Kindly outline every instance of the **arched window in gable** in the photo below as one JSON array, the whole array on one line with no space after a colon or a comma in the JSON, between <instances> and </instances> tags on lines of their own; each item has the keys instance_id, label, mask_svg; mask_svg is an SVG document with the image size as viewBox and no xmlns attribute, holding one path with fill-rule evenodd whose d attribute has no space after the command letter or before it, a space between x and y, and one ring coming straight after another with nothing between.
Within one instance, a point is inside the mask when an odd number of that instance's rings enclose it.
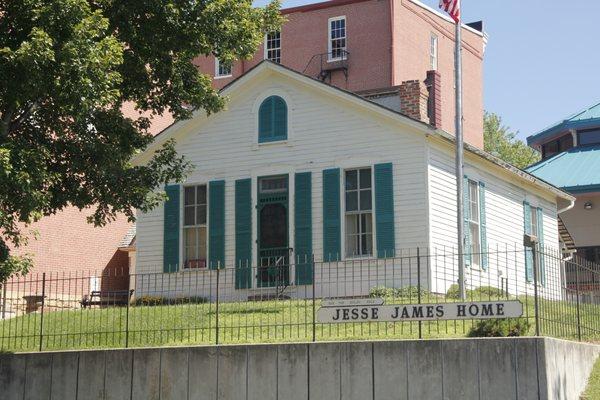
<instances>
[{"instance_id":1,"label":"arched window in gable","mask_svg":"<svg viewBox=\"0 0 600 400\"><path fill-rule=\"evenodd\" d=\"M260 144L261 143L287 140L288 132L288 112L287 105L284 99L278 96L271 96L263 101L259 109L258 139Z\"/></svg>"}]
</instances>

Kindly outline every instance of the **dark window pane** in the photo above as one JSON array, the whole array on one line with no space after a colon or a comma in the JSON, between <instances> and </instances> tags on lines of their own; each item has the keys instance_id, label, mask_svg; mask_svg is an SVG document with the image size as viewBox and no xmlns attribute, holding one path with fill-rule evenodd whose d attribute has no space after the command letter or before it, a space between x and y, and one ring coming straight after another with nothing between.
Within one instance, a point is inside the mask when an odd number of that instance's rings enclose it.
<instances>
[{"instance_id":1,"label":"dark window pane","mask_svg":"<svg viewBox=\"0 0 600 400\"><path fill-rule=\"evenodd\" d=\"M542 147L543 158L549 158L553 156L558 153L558 143L555 141L544 144Z\"/></svg>"},{"instance_id":2,"label":"dark window pane","mask_svg":"<svg viewBox=\"0 0 600 400\"><path fill-rule=\"evenodd\" d=\"M206 216L206 205L196 206L196 223L197 225L201 225L206 224L207 217Z\"/></svg>"},{"instance_id":3,"label":"dark window pane","mask_svg":"<svg viewBox=\"0 0 600 400\"><path fill-rule=\"evenodd\" d=\"M185 207L184 216L184 224L187 226L191 225L195 225L195 207L193 206L187 206Z\"/></svg>"},{"instance_id":4,"label":"dark window pane","mask_svg":"<svg viewBox=\"0 0 600 400\"><path fill-rule=\"evenodd\" d=\"M582 145L586 145L599 144L600 142L600 129L598 130L579 131L579 144Z\"/></svg>"},{"instance_id":5,"label":"dark window pane","mask_svg":"<svg viewBox=\"0 0 600 400\"><path fill-rule=\"evenodd\" d=\"M572 148L573 146L573 136L570 134L564 136L560 138L559 143L559 151L561 152L566 151Z\"/></svg>"},{"instance_id":6,"label":"dark window pane","mask_svg":"<svg viewBox=\"0 0 600 400\"><path fill-rule=\"evenodd\" d=\"M204 185L202 185L197 187L197 204L206 204L206 186Z\"/></svg>"},{"instance_id":7,"label":"dark window pane","mask_svg":"<svg viewBox=\"0 0 600 400\"><path fill-rule=\"evenodd\" d=\"M370 190L362 190L364 191L360 191L360 210L363 211L368 211L372 209L372 194Z\"/></svg>"},{"instance_id":8,"label":"dark window pane","mask_svg":"<svg viewBox=\"0 0 600 400\"><path fill-rule=\"evenodd\" d=\"M358 209L358 192L354 191L355 192L347 192L346 195L346 211L357 211Z\"/></svg>"},{"instance_id":9,"label":"dark window pane","mask_svg":"<svg viewBox=\"0 0 600 400\"><path fill-rule=\"evenodd\" d=\"M195 187L186 187L185 190L185 205L191 205L195 204Z\"/></svg>"},{"instance_id":10,"label":"dark window pane","mask_svg":"<svg viewBox=\"0 0 600 400\"><path fill-rule=\"evenodd\" d=\"M367 188L371 188L371 169L362 169L364 170L360 170L360 187L363 189Z\"/></svg>"},{"instance_id":11,"label":"dark window pane","mask_svg":"<svg viewBox=\"0 0 600 400\"><path fill-rule=\"evenodd\" d=\"M356 169L351 171L347 171L346 174L346 190L353 190L357 189L358 185L358 180L357 173Z\"/></svg>"}]
</instances>

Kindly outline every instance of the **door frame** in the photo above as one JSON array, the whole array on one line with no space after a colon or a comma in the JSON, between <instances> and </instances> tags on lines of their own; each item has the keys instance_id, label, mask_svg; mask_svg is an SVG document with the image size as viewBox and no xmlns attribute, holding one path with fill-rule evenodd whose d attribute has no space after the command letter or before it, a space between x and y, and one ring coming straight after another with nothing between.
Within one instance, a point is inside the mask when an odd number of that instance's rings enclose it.
<instances>
[{"instance_id":1,"label":"door frame","mask_svg":"<svg viewBox=\"0 0 600 400\"><path fill-rule=\"evenodd\" d=\"M292 228L290 218L290 209L291 183L292 185L291 173L285 173L281 174L272 174L261 176L257 176L256 183L256 204L255 208L256 222L256 274L252 274L256 288L274 288L278 285L265 284L259 277L259 269L261 265L261 245L260 241L261 225L260 213L262 208L261 203L262 198L281 195L286 197L286 199L267 203L265 204L284 204L286 211L287 239L287 248L291 249L292 238L291 237ZM271 178L285 178L287 187L285 192L269 194L261 193L261 180ZM291 250L288 255L288 267L286 285L291 285L293 281L292 276L293 253Z\"/></svg>"}]
</instances>

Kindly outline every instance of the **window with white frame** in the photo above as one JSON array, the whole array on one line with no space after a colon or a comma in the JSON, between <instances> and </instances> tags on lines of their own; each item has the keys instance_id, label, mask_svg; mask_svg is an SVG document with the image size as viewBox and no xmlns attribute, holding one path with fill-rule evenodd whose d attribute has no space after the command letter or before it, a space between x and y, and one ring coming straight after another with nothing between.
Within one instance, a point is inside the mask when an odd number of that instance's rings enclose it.
<instances>
[{"instance_id":1,"label":"window with white frame","mask_svg":"<svg viewBox=\"0 0 600 400\"><path fill-rule=\"evenodd\" d=\"M538 210L536 206L529 205L531 218L530 219L530 234L538 238L538 243L541 243L543 240L543 238L539 238L539 234L538 227L539 226L538 219ZM541 263L539 262L533 264L536 266L536 272L538 279L542 279Z\"/></svg>"},{"instance_id":2,"label":"window with white frame","mask_svg":"<svg viewBox=\"0 0 600 400\"><path fill-rule=\"evenodd\" d=\"M467 206L469 207L469 231L471 242L471 249L467 249L471 254L472 266L481 266L481 241L480 210L479 187L478 182L471 180L468 181L469 202Z\"/></svg>"},{"instance_id":3,"label":"window with white frame","mask_svg":"<svg viewBox=\"0 0 600 400\"><path fill-rule=\"evenodd\" d=\"M431 70L437 70L438 68L438 36L432 33L430 37L430 66Z\"/></svg>"},{"instance_id":4,"label":"window with white frame","mask_svg":"<svg viewBox=\"0 0 600 400\"><path fill-rule=\"evenodd\" d=\"M265 59L278 63L281 63L281 33L278 31L274 31L276 32L267 33L265 41Z\"/></svg>"},{"instance_id":5,"label":"window with white frame","mask_svg":"<svg viewBox=\"0 0 600 400\"><path fill-rule=\"evenodd\" d=\"M373 228L371 168L360 168L360 169L345 170L345 221L346 257L365 256L369 256L373 254Z\"/></svg>"},{"instance_id":6,"label":"window with white frame","mask_svg":"<svg viewBox=\"0 0 600 400\"><path fill-rule=\"evenodd\" d=\"M184 225L183 229L184 245L184 268L191 269L206 268L207 264L207 185L198 185L185 187L184 202Z\"/></svg>"},{"instance_id":7,"label":"window with white frame","mask_svg":"<svg viewBox=\"0 0 600 400\"><path fill-rule=\"evenodd\" d=\"M346 50L347 46L346 39L347 39L346 32L346 17L342 16L329 19L329 24L328 59L329 61L346 60Z\"/></svg>"},{"instance_id":8,"label":"window with white frame","mask_svg":"<svg viewBox=\"0 0 600 400\"><path fill-rule=\"evenodd\" d=\"M229 77L232 75L232 68L230 63L222 62L217 58L215 58L215 76L216 78Z\"/></svg>"}]
</instances>

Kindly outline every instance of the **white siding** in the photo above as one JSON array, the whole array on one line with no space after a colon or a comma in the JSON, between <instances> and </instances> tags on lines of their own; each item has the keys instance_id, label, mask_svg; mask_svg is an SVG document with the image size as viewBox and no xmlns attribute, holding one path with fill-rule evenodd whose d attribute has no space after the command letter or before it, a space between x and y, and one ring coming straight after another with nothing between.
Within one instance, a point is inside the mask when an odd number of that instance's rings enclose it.
<instances>
[{"instance_id":1,"label":"white siding","mask_svg":"<svg viewBox=\"0 0 600 400\"><path fill-rule=\"evenodd\" d=\"M266 83L260 81L233 97L227 110L215 115L195 133L177 143L178 151L195 165L195 170L186 181L191 184L205 183L219 178L226 181L226 264L232 266L235 258L234 203L235 179L253 178L253 205L255 201L257 177L276 174L290 174L290 239L293 240L293 202L294 172L312 171L313 250L318 260L322 257L322 170L333 167L348 168L371 166L378 163L393 162L394 188L396 249L427 246L427 229L424 222L427 218L426 193L426 172L425 139L421 133L401 130L382 119L374 118L361 109L336 102L335 98L302 86L298 83L278 77ZM163 211L161 206L151 213L138 215L138 252L136 272L141 273L162 272L162 247ZM289 139L287 143L257 145L257 110L261 100L272 93L286 98L289 110ZM253 214L254 235L256 239L256 218ZM254 244L253 257L257 253Z\"/></svg>"},{"instance_id":2,"label":"white siding","mask_svg":"<svg viewBox=\"0 0 600 400\"><path fill-rule=\"evenodd\" d=\"M258 77L234 92L226 110L213 116L177 143L177 148L195 167L186 184L203 184L215 180L225 180L225 254L227 267L233 267L235 256L235 183L237 179L252 178L252 204L256 205L257 177L289 173L289 245L294 249L294 173L312 171L313 251L317 261L317 295L348 295L367 294L371 287L383 284L396 287L416 283L415 249L419 246L422 256L421 280L435 292L445 292L457 278L455 188L453 151L450 145L440 143L411 128L380 116L340 97L277 74L270 74L268 80ZM342 169L370 166L387 162L393 162L396 254L400 257L391 261L360 261L326 264L320 263L323 251L322 224L322 170L335 167ZM510 292L530 292L533 286L525 282L523 247L523 199L543 208L545 244L550 247L558 246L556 205L544 192L526 189L507 174L467 153L466 175L486 183L487 236L490 253L488 271L469 269L467 278L471 286L499 286L508 278ZM151 287L156 283L163 294L171 297L195 295L213 297L214 274L197 271L163 275L163 208L159 207L151 212L138 215L136 274L158 274L145 278L147 285L139 283L137 294L155 292ZM272 94L286 99L289 111L288 142L259 145L257 138L257 112L261 101ZM235 291L233 287L232 270L222 276L223 297L242 298L255 290ZM554 280L546 289L554 297L559 290L560 263L547 263L546 275ZM298 297L309 295L307 287L289 289ZM253 221L253 242L257 235L256 214L254 210ZM342 217L342 253L344 249L343 221ZM253 244L253 259L258 248ZM332 287L332 276L337 283Z\"/></svg>"},{"instance_id":3,"label":"white siding","mask_svg":"<svg viewBox=\"0 0 600 400\"><path fill-rule=\"evenodd\" d=\"M533 290L532 285L526 284L523 249L524 222L523 201L527 200L531 205L543 208L544 220L544 244L555 252L559 246L556 204L510 182L506 178L500 177L469 157L465 161L465 174L471 179L485 182L486 186L485 195L488 251L489 251L489 267L486 272L476 268L467 268L466 280L470 286L500 286L503 278L509 280L509 291L529 292ZM429 172L430 236L432 252L450 252L457 247L456 212L456 185L452 149L432 142L429 151ZM457 260L443 266L432 264L432 275L436 275L438 269L438 276L433 284L436 291L444 292L452 283L456 283L457 273ZM546 287L553 297L559 293L560 282L556 281L559 277L560 266L553 261L546 264L546 276L555 280Z\"/></svg>"}]
</instances>

